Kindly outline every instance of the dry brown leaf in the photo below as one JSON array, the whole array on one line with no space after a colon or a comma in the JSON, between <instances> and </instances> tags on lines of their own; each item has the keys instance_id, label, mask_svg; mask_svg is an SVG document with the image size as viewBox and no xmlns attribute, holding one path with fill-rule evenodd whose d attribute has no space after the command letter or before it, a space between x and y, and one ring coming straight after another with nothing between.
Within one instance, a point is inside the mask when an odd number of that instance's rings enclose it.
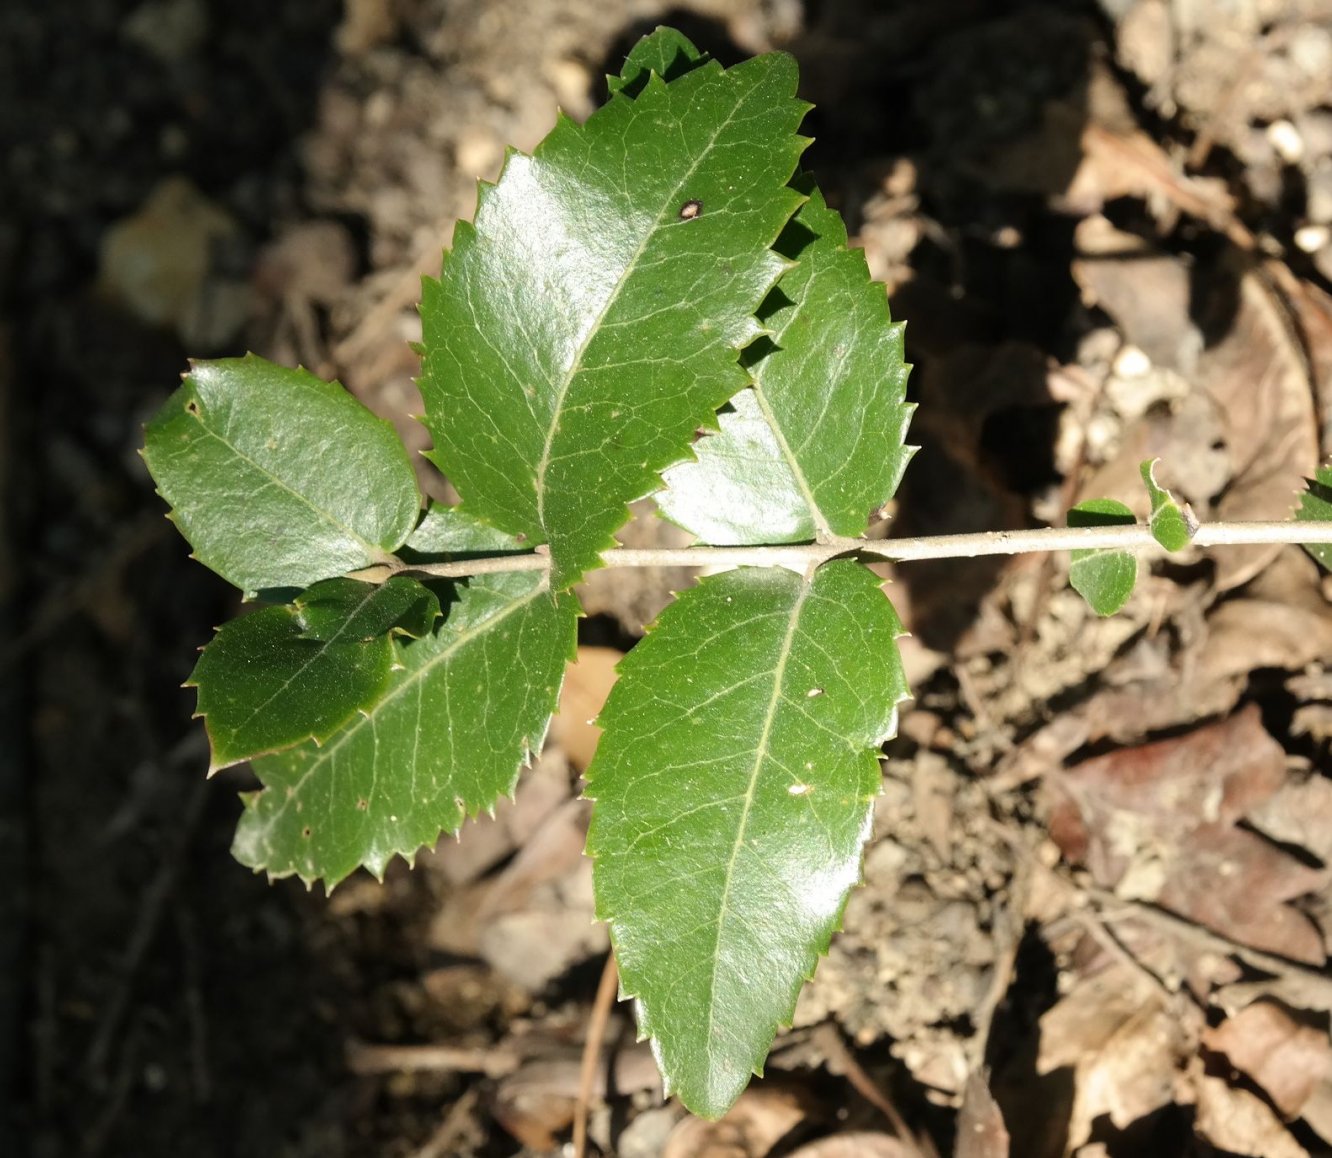
<instances>
[{"instance_id":1,"label":"dry brown leaf","mask_svg":"<svg viewBox=\"0 0 1332 1158\"><path fill-rule=\"evenodd\" d=\"M1317 964L1324 960L1321 936L1309 918L1284 902L1322 887L1327 877L1237 823L1286 783L1285 753L1263 730L1256 707L1251 706L1231 718L1172 739L1120 750L1085 762L1049 782L1054 801L1050 819L1050 834L1067 858L1087 865L1098 883L1125 896L1152 901L1242 943Z\"/></svg>"},{"instance_id":2,"label":"dry brown leaf","mask_svg":"<svg viewBox=\"0 0 1332 1158\"><path fill-rule=\"evenodd\" d=\"M1108 202L1127 196L1144 198L1162 225L1168 225L1176 213L1181 211L1221 229L1234 218L1234 201L1222 180L1184 176L1181 169L1147 133L1134 129L1122 130L1092 123L1086 126L1082 135L1083 159L1063 200L1069 209L1083 213L1099 212Z\"/></svg>"},{"instance_id":3,"label":"dry brown leaf","mask_svg":"<svg viewBox=\"0 0 1332 1158\"><path fill-rule=\"evenodd\" d=\"M534 766L522 775L512 800L501 799L492 814L478 816L465 824L458 838L440 842L434 855L423 862L444 875L450 885L456 886L475 880L526 843L557 809L575 794L568 761L560 753L548 747Z\"/></svg>"},{"instance_id":4,"label":"dry brown leaf","mask_svg":"<svg viewBox=\"0 0 1332 1158\"><path fill-rule=\"evenodd\" d=\"M1117 963L1102 972L1080 979L1071 992L1041 1018L1037 1072L1045 1075L1066 1067L1074 1071L1073 1102L1066 1143L1069 1152L1088 1140L1094 1120L1105 1114L1120 1129L1174 1101L1180 1060L1190 1052L1197 1008L1180 1000L1168 1006L1164 996L1127 963Z\"/></svg>"},{"instance_id":5,"label":"dry brown leaf","mask_svg":"<svg viewBox=\"0 0 1332 1158\"><path fill-rule=\"evenodd\" d=\"M1263 833L1283 843L1303 848L1325 864L1332 864L1332 780L1315 773L1302 780L1291 780L1276 794L1250 815L1249 821Z\"/></svg>"},{"instance_id":6,"label":"dry brown leaf","mask_svg":"<svg viewBox=\"0 0 1332 1158\"><path fill-rule=\"evenodd\" d=\"M503 1079L497 1088L493 1110L494 1117L505 1130L524 1145L541 1153L559 1149L558 1135L572 1123L580 1082L580 1060L576 1056L534 1059ZM625 1095L661 1089L660 1075L647 1043L640 1043L616 1053L613 1064L615 1093ZM599 1066L595 1073L592 1096L599 1101L606 1097L606 1066Z\"/></svg>"},{"instance_id":7,"label":"dry brown leaf","mask_svg":"<svg viewBox=\"0 0 1332 1158\"><path fill-rule=\"evenodd\" d=\"M1251 706L1227 719L1167 740L1121 749L1076 765L1061 778L1062 793L1051 813L1050 832L1067 857L1088 863L1100 880L1117 878L1127 862L1122 839L1113 844L1106 842L1103 831L1117 813L1128 814L1122 823L1163 826L1172 831L1203 824L1233 824L1272 795L1286 781L1285 754L1263 728L1257 708Z\"/></svg>"},{"instance_id":8,"label":"dry brown leaf","mask_svg":"<svg viewBox=\"0 0 1332 1158\"><path fill-rule=\"evenodd\" d=\"M607 948L605 927L594 923L590 863L583 857L589 804L572 798L567 765L559 755L561 797L542 813L511 814L514 827L496 831L495 825L480 825L491 857L498 850L517 852L498 874L477 880L475 863L462 861L470 875L452 861L467 847L466 832L460 845L443 845L437 858L451 884L431 922L428 940L433 949L454 954L483 957L500 975L533 993L574 964Z\"/></svg>"},{"instance_id":9,"label":"dry brown leaf","mask_svg":"<svg viewBox=\"0 0 1332 1158\"><path fill-rule=\"evenodd\" d=\"M797 1087L786 1087L770 1083L748 1087L728 1113L715 1123L694 1117L682 1120L672 1132L662 1153L662 1158L763 1158L784 1137L805 1120L811 1111L810 1094Z\"/></svg>"},{"instance_id":10,"label":"dry brown leaf","mask_svg":"<svg viewBox=\"0 0 1332 1158\"><path fill-rule=\"evenodd\" d=\"M1197 828L1183 836L1164 866L1164 881L1155 892L1142 896L1246 945L1277 953L1294 960L1321 965L1326 957L1322 935L1306 914L1285 903L1325 886L1328 873L1308 867L1276 845L1244 829L1213 824Z\"/></svg>"},{"instance_id":11,"label":"dry brown leaf","mask_svg":"<svg viewBox=\"0 0 1332 1158\"><path fill-rule=\"evenodd\" d=\"M1284 520L1290 513L1292 498L1318 466L1318 437L1309 371L1293 316L1261 273L1252 269L1240 274L1235 315L1223 340L1203 353L1198 363L1198 378L1226 417L1226 440L1235 477L1216 507L1216 517L1228 520ZM1239 586L1263 569L1282 549L1278 544L1228 548L1215 554L1217 587L1224 591Z\"/></svg>"},{"instance_id":12,"label":"dry brown leaf","mask_svg":"<svg viewBox=\"0 0 1332 1158\"><path fill-rule=\"evenodd\" d=\"M590 765L602 730L594 723L616 678L615 666L624 654L613 648L579 645L575 662L568 667L560 696L558 713L552 721L552 737L576 768L583 770Z\"/></svg>"},{"instance_id":13,"label":"dry brown leaf","mask_svg":"<svg viewBox=\"0 0 1332 1158\"><path fill-rule=\"evenodd\" d=\"M1191 373L1204 343L1202 335L1191 317L1192 294L1190 270L1182 258L1160 252L1136 235L1119 230L1100 214L1085 218L1075 229L1074 244L1079 256L1072 264L1072 274L1081 291L1084 304L1098 306L1111 316L1126 341L1146 354L1153 365Z\"/></svg>"},{"instance_id":14,"label":"dry brown leaf","mask_svg":"<svg viewBox=\"0 0 1332 1158\"><path fill-rule=\"evenodd\" d=\"M1297 1019L1292 1013L1274 1002L1263 1000L1254 1003L1205 1033L1203 1040L1208 1049L1224 1055L1231 1064L1254 1081L1288 1120L1301 1116L1306 1103L1332 1072L1332 1047L1326 1030Z\"/></svg>"},{"instance_id":15,"label":"dry brown leaf","mask_svg":"<svg viewBox=\"0 0 1332 1158\"><path fill-rule=\"evenodd\" d=\"M1308 1152L1297 1143L1266 1102L1251 1092L1230 1086L1220 1078L1203 1075L1196 1082L1197 1105L1194 1130L1218 1149L1253 1158L1309 1158Z\"/></svg>"},{"instance_id":16,"label":"dry brown leaf","mask_svg":"<svg viewBox=\"0 0 1332 1158\"><path fill-rule=\"evenodd\" d=\"M1203 646L1198 662L1199 669L1208 680L1242 676L1258 668L1297 670L1314 661L1332 654L1332 617L1326 610L1314 611L1289 603L1246 598L1222 601L1208 617L1209 637Z\"/></svg>"}]
</instances>

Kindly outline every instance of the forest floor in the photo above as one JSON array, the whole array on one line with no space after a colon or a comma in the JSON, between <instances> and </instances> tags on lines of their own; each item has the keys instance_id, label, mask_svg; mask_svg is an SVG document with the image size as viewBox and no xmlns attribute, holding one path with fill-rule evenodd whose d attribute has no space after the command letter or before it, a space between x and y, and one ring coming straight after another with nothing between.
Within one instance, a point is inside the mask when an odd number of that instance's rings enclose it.
<instances>
[{"instance_id":1,"label":"forest floor","mask_svg":"<svg viewBox=\"0 0 1332 1158\"><path fill-rule=\"evenodd\" d=\"M252 350L338 378L422 448L413 373L418 288L510 145L529 151L565 111L586 118L638 34L672 23L725 63L779 47L799 59L814 145L805 158L906 321L918 445L889 533L924 534L1055 524L1081 498L1110 495L1143 509L1138 463L1159 456L1162 480L1204 519L1280 519L1332 444L1332 8L1330 0L682 0L237 0L9 1L0 19L0 874L0 1152L45 1157L180 1154L356 1158L544 1154L565 1145L577 1096L580 1053L608 943L592 912L578 781L614 661L689 576L604 571L587 584L581 651L553 740L511 804L379 883L355 877L328 898L250 875L227 855L245 772L203 780L208 755L183 682L211 629L235 612L235 595L188 559L136 454L143 425L192 357ZM628 1158L1237 1155L1283 1158L1332 1153L1332 587L1300 548L1253 547L1151 562L1123 614L1098 620L1068 588L1065 557L902 565L893 576L914 698L890 747L864 885L768 1067L723 1123L705 1124L662 1099L655 1068L623 1007L613 1013L591 1115L592 1146ZM670 534L647 512L625 534L648 543Z\"/></svg>"}]
</instances>

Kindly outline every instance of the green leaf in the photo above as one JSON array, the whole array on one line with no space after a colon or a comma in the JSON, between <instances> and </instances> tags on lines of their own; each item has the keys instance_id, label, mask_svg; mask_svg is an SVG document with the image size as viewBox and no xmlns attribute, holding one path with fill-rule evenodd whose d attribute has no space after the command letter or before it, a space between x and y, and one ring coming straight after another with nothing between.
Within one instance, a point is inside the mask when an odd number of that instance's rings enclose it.
<instances>
[{"instance_id":1,"label":"green leaf","mask_svg":"<svg viewBox=\"0 0 1332 1158\"><path fill-rule=\"evenodd\" d=\"M429 633L441 611L438 597L418 581L407 576L395 576L378 585L347 578L334 578L315 584L295 600L304 639L323 640L341 639L367 641L394 631L417 638Z\"/></svg>"},{"instance_id":2,"label":"green leaf","mask_svg":"<svg viewBox=\"0 0 1332 1158\"><path fill-rule=\"evenodd\" d=\"M798 184L810 194L776 248L798 261L781 279L771 308L763 313L775 346L751 365L754 389L733 402L746 421L722 421L720 434L705 437L695 446L699 462L680 464L665 473L668 490L657 499L667 515L707 543L748 544L861 535L871 513L894 495L911 453L903 443L912 408L904 399L909 368L903 360L903 325L891 322L884 288L871 280L862 251L848 249L845 225L806 176ZM735 525L718 525L718 506L736 504ZM755 432L755 410L771 431L766 440ZM763 454L772 465L764 468L756 461Z\"/></svg>"},{"instance_id":3,"label":"green leaf","mask_svg":"<svg viewBox=\"0 0 1332 1158\"><path fill-rule=\"evenodd\" d=\"M1314 480L1306 480L1306 490L1300 496L1300 501L1294 515L1296 521L1332 521L1332 466L1326 465L1316 469ZM1332 570L1332 544L1305 544L1304 549L1325 569Z\"/></svg>"},{"instance_id":4,"label":"green leaf","mask_svg":"<svg viewBox=\"0 0 1332 1158\"><path fill-rule=\"evenodd\" d=\"M1071 551L1070 583L1099 616L1113 615L1126 603L1134 588L1137 572L1137 560L1133 552L1104 548ZM1068 511L1068 526L1073 527L1088 527L1133 524L1137 521L1131 510L1123 503L1109 499L1092 499L1079 504Z\"/></svg>"},{"instance_id":5,"label":"green leaf","mask_svg":"<svg viewBox=\"0 0 1332 1158\"><path fill-rule=\"evenodd\" d=\"M187 685L198 687L198 715L203 716L212 751L211 772L262 754L278 752L305 741L326 739L382 694L389 684L393 653L387 637L361 643L349 632L331 634L325 641L304 638L301 618L291 606L268 606L223 625L204 649Z\"/></svg>"},{"instance_id":6,"label":"green leaf","mask_svg":"<svg viewBox=\"0 0 1332 1158\"><path fill-rule=\"evenodd\" d=\"M786 184L807 141L795 133L807 105L795 98L796 70L790 57L774 53L725 70L709 60L667 84L653 72L636 98L618 94L581 126L563 118L530 157L511 153L498 185L481 188L475 226L460 224L438 281L426 281L422 306L424 362L420 385L437 461L473 513L533 544L550 544L553 589L563 590L594 565L628 515L627 504L657 489L660 471L685 454L695 429L746 384L737 353L761 332L754 312L787 263L770 247L802 198Z\"/></svg>"},{"instance_id":7,"label":"green leaf","mask_svg":"<svg viewBox=\"0 0 1332 1158\"><path fill-rule=\"evenodd\" d=\"M641 38L629 53L619 76L607 76L609 92L614 95L622 92L631 97L636 96L648 82L648 73L654 73L664 80L673 81L709 59L680 32L670 27L659 26L651 33Z\"/></svg>"},{"instance_id":8,"label":"green leaf","mask_svg":"<svg viewBox=\"0 0 1332 1158\"><path fill-rule=\"evenodd\" d=\"M620 675L599 721L605 730L588 775L587 795L596 802L589 836L599 917L610 922L624 997L637 997L641 1030L651 1037L668 1086L695 1113L715 1117L726 1111L761 1066L779 1025L790 1020L799 990L839 925L849 890L856 884L880 779L877 748L896 731L896 706L908 693L895 640L903 630L875 575L855 562L836 560L807 579L782 569L741 569L717 575L684 592L620 665Z\"/></svg>"},{"instance_id":9,"label":"green leaf","mask_svg":"<svg viewBox=\"0 0 1332 1158\"><path fill-rule=\"evenodd\" d=\"M742 390L719 415L719 434L702 437L695 445L696 461L677 464L663 473L666 489L655 495L660 512L708 544L723 545L799 542L814 539L815 531L812 513L753 390Z\"/></svg>"},{"instance_id":10,"label":"green leaf","mask_svg":"<svg viewBox=\"0 0 1332 1158\"><path fill-rule=\"evenodd\" d=\"M463 589L437 632L417 641L390 640L396 662L391 684L376 703L320 746L311 743L252 763L265 789L248 796L232 850L240 861L275 878L295 874L308 883L321 878L329 889L362 864L378 877L394 854L410 858L420 846L433 844L442 831L456 832L466 817L491 807L514 788L520 768L540 746L554 708L566 661L572 656L577 605L571 596L552 597L542 573L479 577Z\"/></svg>"},{"instance_id":11,"label":"green leaf","mask_svg":"<svg viewBox=\"0 0 1332 1158\"><path fill-rule=\"evenodd\" d=\"M377 419L339 385L247 355L243 358L197 363L146 430L145 461L176 522L200 561L243 591L302 586L381 562L406 539L418 517L420 502L414 474L405 451L389 423Z\"/></svg>"},{"instance_id":12,"label":"green leaf","mask_svg":"<svg viewBox=\"0 0 1332 1158\"><path fill-rule=\"evenodd\" d=\"M431 560L526 552L529 548L522 539L497 529L459 507L448 507L432 501L418 525L400 552L402 558L416 562Z\"/></svg>"},{"instance_id":13,"label":"green leaf","mask_svg":"<svg viewBox=\"0 0 1332 1158\"><path fill-rule=\"evenodd\" d=\"M1151 501L1150 527L1153 537L1165 550L1173 552L1181 550L1189 544L1198 527L1197 521L1188 505L1180 506L1168 490L1160 487L1155 480L1154 469L1160 459L1151 459L1140 464L1140 472Z\"/></svg>"}]
</instances>

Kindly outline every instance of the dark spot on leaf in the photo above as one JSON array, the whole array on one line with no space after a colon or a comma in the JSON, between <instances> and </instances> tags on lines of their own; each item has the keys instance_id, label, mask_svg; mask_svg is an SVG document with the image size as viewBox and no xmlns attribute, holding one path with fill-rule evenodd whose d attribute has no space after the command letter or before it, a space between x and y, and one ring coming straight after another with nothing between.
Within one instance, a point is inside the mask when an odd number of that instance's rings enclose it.
<instances>
[{"instance_id":1,"label":"dark spot on leaf","mask_svg":"<svg viewBox=\"0 0 1332 1158\"><path fill-rule=\"evenodd\" d=\"M302 830L302 836L308 839L312 834L312 830L310 826L305 826Z\"/></svg>"},{"instance_id":2,"label":"dark spot on leaf","mask_svg":"<svg viewBox=\"0 0 1332 1158\"><path fill-rule=\"evenodd\" d=\"M359 811L366 811L368 808L368 801L364 799L358 799L356 806Z\"/></svg>"},{"instance_id":3,"label":"dark spot on leaf","mask_svg":"<svg viewBox=\"0 0 1332 1158\"><path fill-rule=\"evenodd\" d=\"M690 199L683 204L679 211L679 217L683 220L691 220L700 216L703 209L703 205L700 199Z\"/></svg>"},{"instance_id":4,"label":"dark spot on leaf","mask_svg":"<svg viewBox=\"0 0 1332 1158\"><path fill-rule=\"evenodd\" d=\"M194 417L200 417L201 413L201 409L197 400L192 399L186 403L184 408L188 414Z\"/></svg>"}]
</instances>

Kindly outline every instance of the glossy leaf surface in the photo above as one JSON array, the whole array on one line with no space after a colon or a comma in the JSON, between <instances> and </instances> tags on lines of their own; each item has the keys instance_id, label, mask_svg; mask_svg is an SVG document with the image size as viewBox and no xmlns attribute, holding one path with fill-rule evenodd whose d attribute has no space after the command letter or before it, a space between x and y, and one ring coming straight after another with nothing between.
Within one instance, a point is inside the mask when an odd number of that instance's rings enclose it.
<instances>
[{"instance_id":1,"label":"glossy leaf surface","mask_svg":"<svg viewBox=\"0 0 1332 1158\"><path fill-rule=\"evenodd\" d=\"M682 464L665 473L668 490L658 501L667 515L706 542L748 544L861 535L871 513L894 495L911 452L903 444L912 407L904 401L908 368L903 359L903 325L891 322L883 286L871 280L862 251L848 249L845 225L806 178L800 181L811 193L777 247L797 261L782 278L764 321L776 346L752 364L753 394L735 399L736 410L749 420L722 422L721 433L705 437L696 447L699 462ZM716 526L716 508L733 503L744 526ZM771 430L768 447L752 434L754 409ZM774 465L762 470L755 461L759 450L767 453ZM798 522L792 518L791 486L802 515Z\"/></svg>"},{"instance_id":2,"label":"glossy leaf surface","mask_svg":"<svg viewBox=\"0 0 1332 1158\"><path fill-rule=\"evenodd\" d=\"M1314 480L1307 480L1305 492L1301 494L1299 504L1295 512L1295 519L1302 521L1332 521L1332 466L1322 466L1317 469ZM1332 570L1332 544L1306 544L1305 549L1325 569Z\"/></svg>"},{"instance_id":3,"label":"glossy leaf surface","mask_svg":"<svg viewBox=\"0 0 1332 1158\"><path fill-rule=\"evenodd\" d=\"M374 416L339 385L251 356L196 364L146 430L145 461L176 522L199 560L242 591L301 586L377 563L403 543L418 519L420 500L413 470L392 425Z\"/></svg>"},{"instance_id":4,"label":"glossy leaf surface","mask_svg":"<svg viewBox=\"0 0 1332 1158\"><path fill-rule=\"evenodd\" d=\"M708 58L679 31L669 27L659 26L651 33L641 38L630 51L619 76L607 76L609 92L613 95L621 93L631 96L637 95L646 84L650 73L655 73L664 80L672 81L702 63Z\"/></svg>"},{"instance_id":5,"label":"glossy leaf surface","mask_svg":"<svg viewBox=\"0 0 1332 1158\"><path fill-rule=\"evenodd\" d=\"M678 464L663 473L667 488L655 495L659 511L706 543L716 545L798 542L814 539L815 529L812 513L753 390L748 389L735 396L719 416L719 434L704 436L695 445L696 461Z\"/></svg>"},{"instance_id":6,"label":"glossy leaf surface","mask_svg":"<svg viewBox=\"0 0 1332 1158\"><path fill-rule=\"evenodd\" d=\"M1155 478L1155 468L1160 459L1155 459L1142 462L1140 472L1151 503L1149 522L1153 537L1165 550L1173 552L1182 550L1191 540L1197 528L1197 522L1187 504L1181 507L1168 490L1159 486Z\"/></svg>"},{"instance_id":7,"label":"glossy leaf surface","mask_svg":"<svg viewBox=\"0 0 1332 1158\"><path fill-rule=\"evenodd\" d=\"M198 688L198 715L203 716L212 751L211 770L216 770L259 755L281 751L311 739L323 741L349 721L357 710L374 702L389 684L393 652L387 636L362 643L353 634L333 632L327 641L306 638L300 615L290 606L273 606L259 609L223 625L202 653L188 683Z\"/></svg>"},{"instance_id":8,"label":"glossy leaf surface","mask_svg":"<svg viewBox=\"0 0 1332 1158\"><path fill-rule=\"evenodd\" d=\"M1135 586L1137 573L1137 559L1132 552L1116 549L1097 548L1071 551L1070 583L1099 616L1115 614L1128 600ZM1133 524L1136 520L1131 510L1123 503L1109 499L1091 499L1072 507L1068 514L1068 526L1073 527L1088 527Z\"/></svg>"},{"instance_id":9,"label":"glossy leaf surface","mask_svg":"<svg viewBox=\"0 0 1332 1158\"><path fill-rule=\"evenodd\" d=\"M682 594L625 660L602 717L603 737L588 774L588 796L596 801L589 837L599 916L610 922L624 995L638 998L641 1031L650 1036L670 1089L694 1112L715 1117L726 1110L761 1066L778 1026L791 1018L798 992L838 925L849 890L856 883L880 776L877 748L896 728L896 705L908 694L895 641L902 628L875 575L852 561L835 561L808 580L783 569L740 569L709 578Z\"/></svg>"},{"instance_id":10,"label":"glossy leaf surface","mask_svg":"<svg viewBox=\"0 0 1332 1158\"><path fill-rule=\"evenodd\" d=\"M573 652L576 605L570 596L553 600L541 573L480 577L467 584L435 633L416 641L390 640L396 662L390 685L378 701L319 747L312 743L252 763L265 789L248 796L232 850L243 864L277 877L295 874L305 881L322 879L330 888L361 864L380 876L393 855L408 856L513 791L520 768L542 744L566 664Z\"/></svg>"},{"instance_id":11,"label":"glossy leaf surface","mask_svg":"<svg viewBox=\"0 0 1332 1158\"><path fill-rule=\"evenodd\" d=\"M802 199L786 184L807 141L795 134L807 106L795 98L796 70L791 58L775 53L723 70L715 61L701 64L668 83L651 73L636 95L618 94L581 126L563 118L532 155L510 154L498 184L481 189L475 225L460 224L438 281L427 281L422 305L424 362L420 385L436 460L474 513L531 544L549 543L554 589L564 589L593 565L627 517L627 503L656 489L660 470L683 456L695 429L746 383L737 353L761 332L754 312L787 263L770 247Z\"/></svg>"}]
</instances>

